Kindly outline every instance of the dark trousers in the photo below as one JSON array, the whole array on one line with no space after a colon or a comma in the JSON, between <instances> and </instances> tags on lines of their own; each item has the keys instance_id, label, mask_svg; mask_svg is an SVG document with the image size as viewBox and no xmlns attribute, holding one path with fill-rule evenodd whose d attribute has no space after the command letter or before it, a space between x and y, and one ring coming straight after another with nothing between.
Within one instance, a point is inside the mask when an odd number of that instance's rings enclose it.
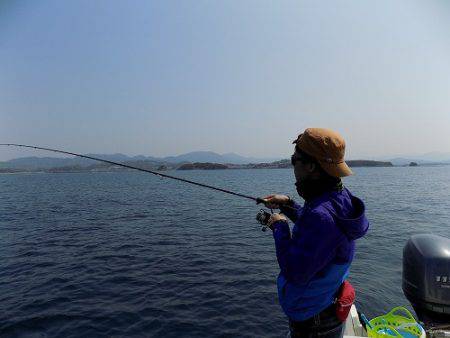
<instances>
[{"instance_id":1,"label":"dark trousers","mask_svg":"<svg viewBox=\"0 0 450 338\"><path fill-rule=\"evenodd\" d=\"M289 319L290 337L293 338L314 338L318 337L335 338L343 337L344 323L342 322L336 317L334 303L332 305L318 314L304 321L297 322Z\"/></svg>"}]
</instances>

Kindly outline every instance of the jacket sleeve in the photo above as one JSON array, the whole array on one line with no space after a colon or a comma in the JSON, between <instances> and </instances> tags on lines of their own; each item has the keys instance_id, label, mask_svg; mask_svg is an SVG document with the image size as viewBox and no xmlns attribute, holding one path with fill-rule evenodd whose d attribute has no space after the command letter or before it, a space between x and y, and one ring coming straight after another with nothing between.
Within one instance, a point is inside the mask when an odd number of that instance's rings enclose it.
<instances>
[{"instance_id":1,"label":"jacket sleeve","mask_svg":"<svg viewBox=\"0 0 450 338\"><path fill-rule=\"evenodd\" d=\"M298 213L302 207L294 201L292 199L291 202L287 207L285 206L280 206L280 211L285 215L293 222L295 223L297 221Z\"/></svg>"},{"instance_id":2,"label":"jacket sleeve","mask_svg":"<svg viewBox=\"0 0 450 338\"><path fill-rule=\"evenodd\" d=\"M277 259L282 274L288 281L295 282L302 284L308 283L311 278L328 264L334 256L337 247L344 238L343 234L336 225L332 217L328 213L313 211L305 211L302 216L297 225L298 229L298 233L292 238L290 233L288 223L281 221L274 223L273 232L275 243Z\"/></svg>"}]
</instances>

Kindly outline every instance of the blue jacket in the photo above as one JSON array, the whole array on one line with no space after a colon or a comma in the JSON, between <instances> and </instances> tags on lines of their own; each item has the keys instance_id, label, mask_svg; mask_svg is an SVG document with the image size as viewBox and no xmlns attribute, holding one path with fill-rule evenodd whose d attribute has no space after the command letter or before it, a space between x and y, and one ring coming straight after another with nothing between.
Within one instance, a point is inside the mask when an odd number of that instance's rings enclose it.
<instances>
[{"instance_id":1,"label":"blue jacket","mask_svg":"<svg viewBox=\"0 0 450 338\"><path fill-rule=\"evenodd\" d=\"M280 221L274 223L273 232L278 263L281 270L277 282L279 299L281 306L288 317L295 321L305 320L322 311L332 303L341 284L346 279L354 255L355 245L354 240L361 237L367 232L369 224L365 214L365 207L362 201L351 194L345 187L342 191L330 191L317 198L307 202L302 207L294 203L294 209L282 208L281 211L295 223L291 234L288 223Z\"/></svg>"}]
</instances>

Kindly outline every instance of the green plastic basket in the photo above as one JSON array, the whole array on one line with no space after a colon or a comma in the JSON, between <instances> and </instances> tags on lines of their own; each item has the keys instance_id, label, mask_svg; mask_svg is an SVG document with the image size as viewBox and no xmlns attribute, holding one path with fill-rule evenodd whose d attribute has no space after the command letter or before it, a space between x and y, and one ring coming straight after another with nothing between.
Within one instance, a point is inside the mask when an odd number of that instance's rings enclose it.
<instances>
[{"instance_id":1,"label":"green plastic basket","mask_svg":"<svg viewBox=\"0 0 450 338\"><path fill-rule=\"evenodd\" d=\"M388 313L384 315L376 317L369 321L371 328L367 325L367 332L369 337L380 338L396 337L407 338L425 338L425 331L416 321L412 314L405 307L396 307Z\"/></svg>"}]
</instances>

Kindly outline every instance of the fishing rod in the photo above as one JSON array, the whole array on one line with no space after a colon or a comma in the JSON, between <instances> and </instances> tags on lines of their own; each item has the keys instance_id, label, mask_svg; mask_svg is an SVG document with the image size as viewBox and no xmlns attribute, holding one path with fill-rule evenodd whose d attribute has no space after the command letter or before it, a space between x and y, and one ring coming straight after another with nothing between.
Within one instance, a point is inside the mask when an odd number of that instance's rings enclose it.
<instances>
[{"instance_id":1,"label":"fishing rod","mask_svg":"<svg viewBox=\"0 0 450 338\"><path fill-rule=\"evenodd\" d=\"M94 157L61 150L30 145L19 144L9 143L3 143L5 144L0 144L0 146L8 146L28 148L47 151L64 154L71 155L82 158L93 160L110 164L118 166L136 170L149 173L156 175L160 177L168 178L187 183L206 188L222 192L228 194L252 200L258 204L266 202L261 198L259 198L235 192L228 190L205 184L162 173L155 171L141 168L117 162L98 158Z\"/></svg>"}]
</instances>

